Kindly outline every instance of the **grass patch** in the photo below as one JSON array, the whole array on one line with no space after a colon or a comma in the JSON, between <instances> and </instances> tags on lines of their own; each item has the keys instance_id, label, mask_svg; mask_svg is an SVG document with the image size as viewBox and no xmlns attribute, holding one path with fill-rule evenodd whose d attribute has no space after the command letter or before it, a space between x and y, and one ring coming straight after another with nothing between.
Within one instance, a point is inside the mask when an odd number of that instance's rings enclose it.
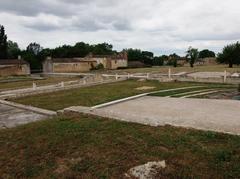
<instances>
[{"instance_id":1,"label":"grass patch","mask_svg":"<svg viewBox=\"0 0 240 179\"><path fill-rule=\"evenodd\" d=\"M151 127L132 123L128 123L89 116L76 116L68 115L68 117L64 116L53 119L37 122L11 129L0 131L0 173L3 178L26 178L30 177L47 178L72 178L76 177L83 178L123 178L124 173L132 167L151 161L166 160L167 166L159 175L165 178L240 178L240 137L212 132L205 132L167 126L165 127Z\"/></svg>"},{"instance_id":2,"label":"grass patch","mask_svg":"<svg viewBox=\"0 0 240 179\"><path fill-rule=\"evenodd\" d=\"M165 83L161 83L157 81L144 81L142 82L134 80L128 80L124 81L115 83L99 85L91 87L87 87L56 92L46 94L42 94L14 99L15 102L47 109L54 110L59 110L71 106L91 106L111 101L134 95L140 94L146 92L175 88L191 86L200 84L196 83L176 82ZM157 87L154 89L142 91L135 89L143 86L150 86Z\"/></svg>"},{"instance_id":3,"label":"grass patch","mask_svg":"<svg viewBox=\"0 0 240 179\"><path fill-rule=\"evenodd\" d=\"M8 79L9 81L10 82L1 82L0 85L0 91L15 89L26 88L32 87L33 82L34 82L38 85L46 85L55 84L59 83L63 81L68 81L77 80L81 78L79 77L51 77L41 80L35 80L29 77L16 77L12 79L15 79L19 81L12 81ZM8 80L6 79L4 79L4 81Z\"/></svg>"},{"instance_id":4,"label":"grass patch","mask_svg":"<svg viewBox=\"0 0 240 179\"><path fill-rule=\"evenodd\" d=\"M150 95L150 96L154 96L167 97L165 96L178 97L185 96L184 92L185 93L193 94L200 93L198 92L195 93L195 91L205 90L210 89L208 90L215 89L230 89L234 88L233 86L218 84L203 84L199 83L198 86L202 86L203 87L199 87L187 89L173 90L175 91L162 92L151 94ZM182 94L184 95L181 95Z\"/></svg>"},{"instance_id":5,"label":"grass patch","mask_svg":"<svg viewBox=\"0 0 240 179\"><path fill-rule=\"evenodd\" d=\"M240 72L240 67L236 66L235 66L232 68L228 68L228 65L216 65L200 66L196 66L193 68L192 68L188 65L186 66L174 68L171 66L166 66L147 68L141 68L129 69L117 70L113 72L115 73L119 72L137 73L152 73L150 72L159 73L168 73L168 69L171 68L172 72L172 73L185 72L224 72L225 70L228 72L234 73L235 72Z\"/></svg>"}]
</instances>

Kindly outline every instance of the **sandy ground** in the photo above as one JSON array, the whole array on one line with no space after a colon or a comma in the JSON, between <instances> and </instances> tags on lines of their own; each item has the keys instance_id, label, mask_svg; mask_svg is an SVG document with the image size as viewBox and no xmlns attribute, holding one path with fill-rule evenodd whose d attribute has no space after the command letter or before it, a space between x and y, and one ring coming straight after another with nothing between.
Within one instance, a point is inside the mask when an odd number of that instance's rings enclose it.
<instances>
[{"instance_id":1,"label":"sandy ground","mask_svg":"<svg viewBox=\"0 0 240 179\"><path fill-rule=\"evenodd\" d=\"M14 127L18 125L24 124L36 121L46 118L46 116L38 114L33 112L27 111L9 106L1 104L0 105L0 129L5 128L9 128Z\"/></svg>"},{"instance_id":2,"label":"sandy ground","mask_svg":"<svg viewBox=\"0 0 240 179\"><path fill-rule=\"evenodd\" d=\"M216 131L229 133L236 134L240 135L240 101L228 100L190 99L155 97L146 96L141 98L120 103L106 107L94 110L94 113L101 116L113 118L121 120L151 125L156 126L169 124L175 126L179 126L192 128L206 130Z\"/></svg>"}]
</instances>

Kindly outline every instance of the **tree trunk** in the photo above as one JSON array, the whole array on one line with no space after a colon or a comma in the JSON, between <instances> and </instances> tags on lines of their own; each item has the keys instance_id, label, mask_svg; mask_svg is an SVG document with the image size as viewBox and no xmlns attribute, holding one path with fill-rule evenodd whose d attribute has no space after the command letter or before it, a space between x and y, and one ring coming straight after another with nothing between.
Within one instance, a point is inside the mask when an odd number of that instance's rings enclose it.
<instances>
[{"instance_id":1,"label":"tree trunk","mask_svg":"<svg viewBox=\"0 0 240 179\"><path fill-rule=\"evenodd\" d=\"M229 63L229 68L233 68L233 64L231 63Z\"/></svg>"}]
</instances>

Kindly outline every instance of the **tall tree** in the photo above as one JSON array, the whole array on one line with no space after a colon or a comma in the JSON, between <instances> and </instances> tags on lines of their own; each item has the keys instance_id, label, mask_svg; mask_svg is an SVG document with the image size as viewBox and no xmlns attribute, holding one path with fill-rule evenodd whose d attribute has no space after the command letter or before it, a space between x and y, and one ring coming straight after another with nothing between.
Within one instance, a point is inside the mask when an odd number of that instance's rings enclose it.
<instances>
[{"instance_id":1,"label":"tall tree","mask_svg":"<svg viewBox=\"0 0 240 179\"><path fill-rule=\"evenodd\" d=\"M5 30L4 26L0 25L0 59L6 59L7 57L7 35L5 34Z\"/></svg>"},{"instance_id":2,"label":"tall tree","mask_svg":"<svg viewBox=\"0 0 240 179\"><path fill-rule=\"evenodd\" d=\"M7 54L8 52L8 57L9 59L13 59L18 57L19 54L20 56L21 51L17 43L10 40L7 42L8 47Z\"/></svg>"},{"instance_id":3,"label":"tall tree","mask_svg":"<svg viewBox=\"0 0 240 179\"><path fill-rule=\"evenodd\" d=\"M240 63L240 44L238 41L237 43L231 44L224 47L222 53L220 53L218 54L218 58L217 58L220 63L225 63L229 64L229 68L232 68L234 64L239 65Z\"/></svg>"},{"instance_id":4,"label":"tall tree","mask_svg":"<svg viewBox=\"0 0 240 179\"><path fill-rule=\"evenodd\" d=\"M199 58L203 58L214 57L216 56L214 52L207 49L205 49L199 52Z\"/></svg>"},{"instance_id":5,"label":"tall tree","mask_svg":"<svg viewBox=\"0 0 240 179\"><path fill-rule=\"evenodd\" d=\"M186 57L189 62L191 67L194 67L194 64L198 58L199 54L198 49L197 49L190 47L189 47L186 53L187 53Z\"/></svg>"},{"instance_id":6,"label":"tall tree","mask_svg":"<svg viewBox=\"0 0 240 179\"><path fill-rule=\"evenodd\" d=\"M44 49L40 46L41 45L35 42L33 43L31 43L28 45L26 50L29 52L31 52L35 54L36 55L37 55Z\"/></svg>"}]
</instances>

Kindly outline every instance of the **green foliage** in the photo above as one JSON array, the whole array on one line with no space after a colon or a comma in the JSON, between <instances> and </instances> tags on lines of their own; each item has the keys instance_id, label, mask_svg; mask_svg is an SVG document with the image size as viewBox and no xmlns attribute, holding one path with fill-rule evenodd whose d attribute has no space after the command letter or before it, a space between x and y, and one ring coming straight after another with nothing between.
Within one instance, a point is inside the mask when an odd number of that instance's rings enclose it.
<instances>
[{"instance_id":1,"label":"green foliage","mask_svg":"<svg viewBox=\"0 0 240 179\"><path fill-rule=\"evenodd\" d=\"M168 64L166 65L170 65L174 67L177 67L177 61L182 57L178 56L175 52L174 54L169 55L168 60Z\"/></svg>"},{"instance_id":2,"label":"green foliage","mask_svg":"<svg viewBox=\"0 0 240 179\"><path fill-rule=\"evenodd\" d=\"M189 47L186 53L187 53L186 57L187 57L188 62L189 61L191 67L194 67L194 64L198 58L199 54L198 49L197 49L190 47Z\"/></svg>"},{"instance_id":3,"label":"green foliage","mask_svg":"<svg viewBox=\"0 0 240 179\"><path fill-rule=\"evenodd\" d=\"M11 59L15 59L19 56L17 55L20 55L21 51L17 43L10 40L9 40L7 44L8 44L8 58Z\"/></svg>"},{"instance_id":4,"label":"green foliage","mask_svg":"<svg viewBox=\"0 0 240 179\"><path fill-rule=\"evenodd\" d=\"M0 25L0 59L6 59L7 57L7 35L5 34L5 30L4 26Z\"/></svg>"},{"instance_id":5,"label":"green foliage","mask_svg":"<svg viewBox=\"0 0 240 179\"><path fill-rule=\"evenodd\" d=\"M41 45L35 42L34 42L32 43L31 43L27 46L26 51L34 54L37 55L41 52L43 48L40 46Z\"/></svg>"},{"instance_id":6,"label":"green foliage","mask_svg":"<svg viewBox=\"0 0 240 179\"><path fill-rule=\"evenodd\" d=\"M166 56L161 56L157 57L154 57L153 60L153 65L156 66L163 66L164 65L164 61L169 57Z\"/></svg>"},{"instance_id":7,"label":"green foliage","mask_svg":"<svg viewBox=\"0 0 240 179\"><path fill-rule=\"evenodd\" d=\"M56 58L65 58L80 57L84 57L91 53L91 54L98 55L111 55L116 52L112 50L113 46L111 44L103 43L94 45L90 45L83 42L79 42L74 45L75 46L65 45L61 46L51 50L52 52L52 56Z\"/></svg>"},{"instance_id":8,"label":"green foliage","mask_svg":"<svg viewBox=\"0 0 240 179\"><path fill-rule=\"evenodd\" d=\"M142 51L139 49L131 49L131 48L126 50L128 54L128 60L131 61L139 61L147 65L154 65L154 64L154 60L156 64L155 65L156 65L160 62L156 62L160 59L154 59L154 53L147 51Z\"/></svg>"},{"instance_id":9,"label":"green foliage","mask_svg":"<svg viewBox=\"0 0 240 179\"><path fill-rule=\"evenodd\" d=\"M214 52L207 49L205 49L199 52L199 58L203 58L214 57L216 56Z\"/></svg>"},{"instance_id":10,"label":"green foliage","mask_svg":"<svg viewBox=\"0 0 240 179\"><path fill-rule=\"evenodd\" d=\"M231 44L224 47L222 52L218 54L218 58L217 59L219 63L225 63L229 64L229 68L232 68L234 64L239 65L240 63L240 45L238 41L237 43Z\"/></svg>"},{"instance_id":11,"label":"green foliage","mask_svg":"<svg viewBox=\"0 0 240 179\"><path fill-rule=\"evenodd\" d=\"M104 69L104 65L101 63L99 64L95 67L92 67L92 70L103 70Z\"/></svg>"}]
</instances>

